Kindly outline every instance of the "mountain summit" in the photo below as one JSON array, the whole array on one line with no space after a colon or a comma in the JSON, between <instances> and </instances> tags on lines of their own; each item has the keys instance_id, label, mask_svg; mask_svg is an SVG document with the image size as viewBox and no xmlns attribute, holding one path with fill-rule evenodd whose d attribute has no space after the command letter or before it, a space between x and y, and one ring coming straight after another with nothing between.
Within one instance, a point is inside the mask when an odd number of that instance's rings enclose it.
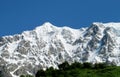
<instances>
[{"instance_id":1,"label":"mountain summit","mask_svg":"<svg viewBox=\"0 0 120 77\"><path fill-rule=\"evenodd\" d=\"M58 68L57 66L65 61L67 61L70 63L72 63L76 61L81 63L86 62L96 63L103 62L120 66L120 23L100 23L96 22L92 24L91 25L90 27L78 29L74 29L67 27L57 27L48 22L41 26L37 27L33 30L29 31L24 31L23 33L14 35L12 36L5 36L0 38L0 66L1 66L0 70L5 70L3 71L7 73L7 75L2 73L6 77L17 77L21 75L22 74L35 74L37 70L41 69L45 69L51 67Z\"/></svg>"}]
</instances>

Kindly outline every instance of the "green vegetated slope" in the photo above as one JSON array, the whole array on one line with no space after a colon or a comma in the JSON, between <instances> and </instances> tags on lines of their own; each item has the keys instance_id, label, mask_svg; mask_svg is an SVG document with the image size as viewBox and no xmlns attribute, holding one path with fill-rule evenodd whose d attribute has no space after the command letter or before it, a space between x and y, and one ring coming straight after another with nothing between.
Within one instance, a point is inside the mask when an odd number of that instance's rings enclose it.
<instances>
[{"instance_id":1,"label":"green vegetated slope","mask_svg":"<svg viewBox=\"0 0 120 77\"><path fill-rule=\"evenodd\" d=\"M94 64L94 65L90 63L82 63L84 64L78 63L76 62L70 65L66 62L63 62L65 63L59 65L59 69L55 69L51 67L52 68L48 68L45 72L44 70L40 70L36 73L36 77L120 77L120 66L118 66L108 65L104 63ZM30 77L28 76L23 76L26 77Z\"/></svg>"}]
</instances>

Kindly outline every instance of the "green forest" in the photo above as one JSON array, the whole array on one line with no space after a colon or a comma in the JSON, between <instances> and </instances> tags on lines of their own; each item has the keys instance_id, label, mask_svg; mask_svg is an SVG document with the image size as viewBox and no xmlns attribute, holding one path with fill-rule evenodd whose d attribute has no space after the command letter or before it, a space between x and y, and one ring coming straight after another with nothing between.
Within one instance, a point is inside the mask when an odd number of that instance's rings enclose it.
<instances>
[{"instance_id":1,"label":"green forest","mask_svg":"<svg viewBox=\"0 0 120 77\"><path fill-rule=\"evenodd\" d=\"M77 62L70 64L67 62L65 62L57 66L59 67L59 69L55 69L52 67L49 68L44 71L45 70L40 70L36 73L35 77L120 77L120 66L110 65L109 65L105 63L98 63L94 64L90 63L84 63L82 64ZM28 75L22 75L19 77L32 77L34 76Z\"/></svg>"}]
</instances>

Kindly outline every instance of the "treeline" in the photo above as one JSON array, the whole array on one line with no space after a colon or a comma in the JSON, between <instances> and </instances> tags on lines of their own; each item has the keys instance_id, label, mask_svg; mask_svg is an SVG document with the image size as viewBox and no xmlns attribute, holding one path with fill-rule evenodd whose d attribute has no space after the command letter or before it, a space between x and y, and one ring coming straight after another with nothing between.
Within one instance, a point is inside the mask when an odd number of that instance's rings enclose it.
<instances>
[{"instance_id":1,"label":"treeline","mask_svg":"<svg viewBox=\"0 0 120 77\"><path fill-rule=\"evenodd\" d=\"M76 62L70 65L68 62L65 62L63 63L59 65L58 64L59 69L55 69L52 67L49 68L44 71L45 70L40 70L36 73L35 77L120 77L120 68L119 66L109 65L105 64L107 63L98 63L94 64L90 63L83 63L83 64ZM34 77L32 76L19 76L22 77Z\"/></svg>"}]
</instances>

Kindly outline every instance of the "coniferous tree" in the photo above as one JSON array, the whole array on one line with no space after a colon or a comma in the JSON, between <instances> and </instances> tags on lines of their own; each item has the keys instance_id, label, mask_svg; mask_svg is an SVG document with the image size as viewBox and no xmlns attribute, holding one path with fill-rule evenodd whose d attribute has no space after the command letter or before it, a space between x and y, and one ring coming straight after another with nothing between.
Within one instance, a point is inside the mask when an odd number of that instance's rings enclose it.
<instances>
[{"instance_id":1,"label":"coniferous tree","mask_svg":"<svg viewBox=\"0 0 120 77\"><path fill-rule=\"evenodd\" d=\"M93 67L92 63L85 62L84 64L83 62L83 68L92 68Z\"/></svg>"},{"instance_id":2,"label":"coniferous tree","mask_svg":"<svg viewBox=\"0 0 120 77\"><path fill-rule=\"evenodd\" d=\"M68 68L69 67L69 63L65 61L65 62L59 65L58 66L60 70L64 70Z\"/></svg>"},{"instance_id":3,"label":"coniferous tree","mask_svg":"<svg viewBox=\"0 0 120 77\"><path fill-rule=\"evenodd\" d=\"M46 75L44 70L40 70L36 73L36 77L45 77Z\"/></svg>"}]
</instances>

